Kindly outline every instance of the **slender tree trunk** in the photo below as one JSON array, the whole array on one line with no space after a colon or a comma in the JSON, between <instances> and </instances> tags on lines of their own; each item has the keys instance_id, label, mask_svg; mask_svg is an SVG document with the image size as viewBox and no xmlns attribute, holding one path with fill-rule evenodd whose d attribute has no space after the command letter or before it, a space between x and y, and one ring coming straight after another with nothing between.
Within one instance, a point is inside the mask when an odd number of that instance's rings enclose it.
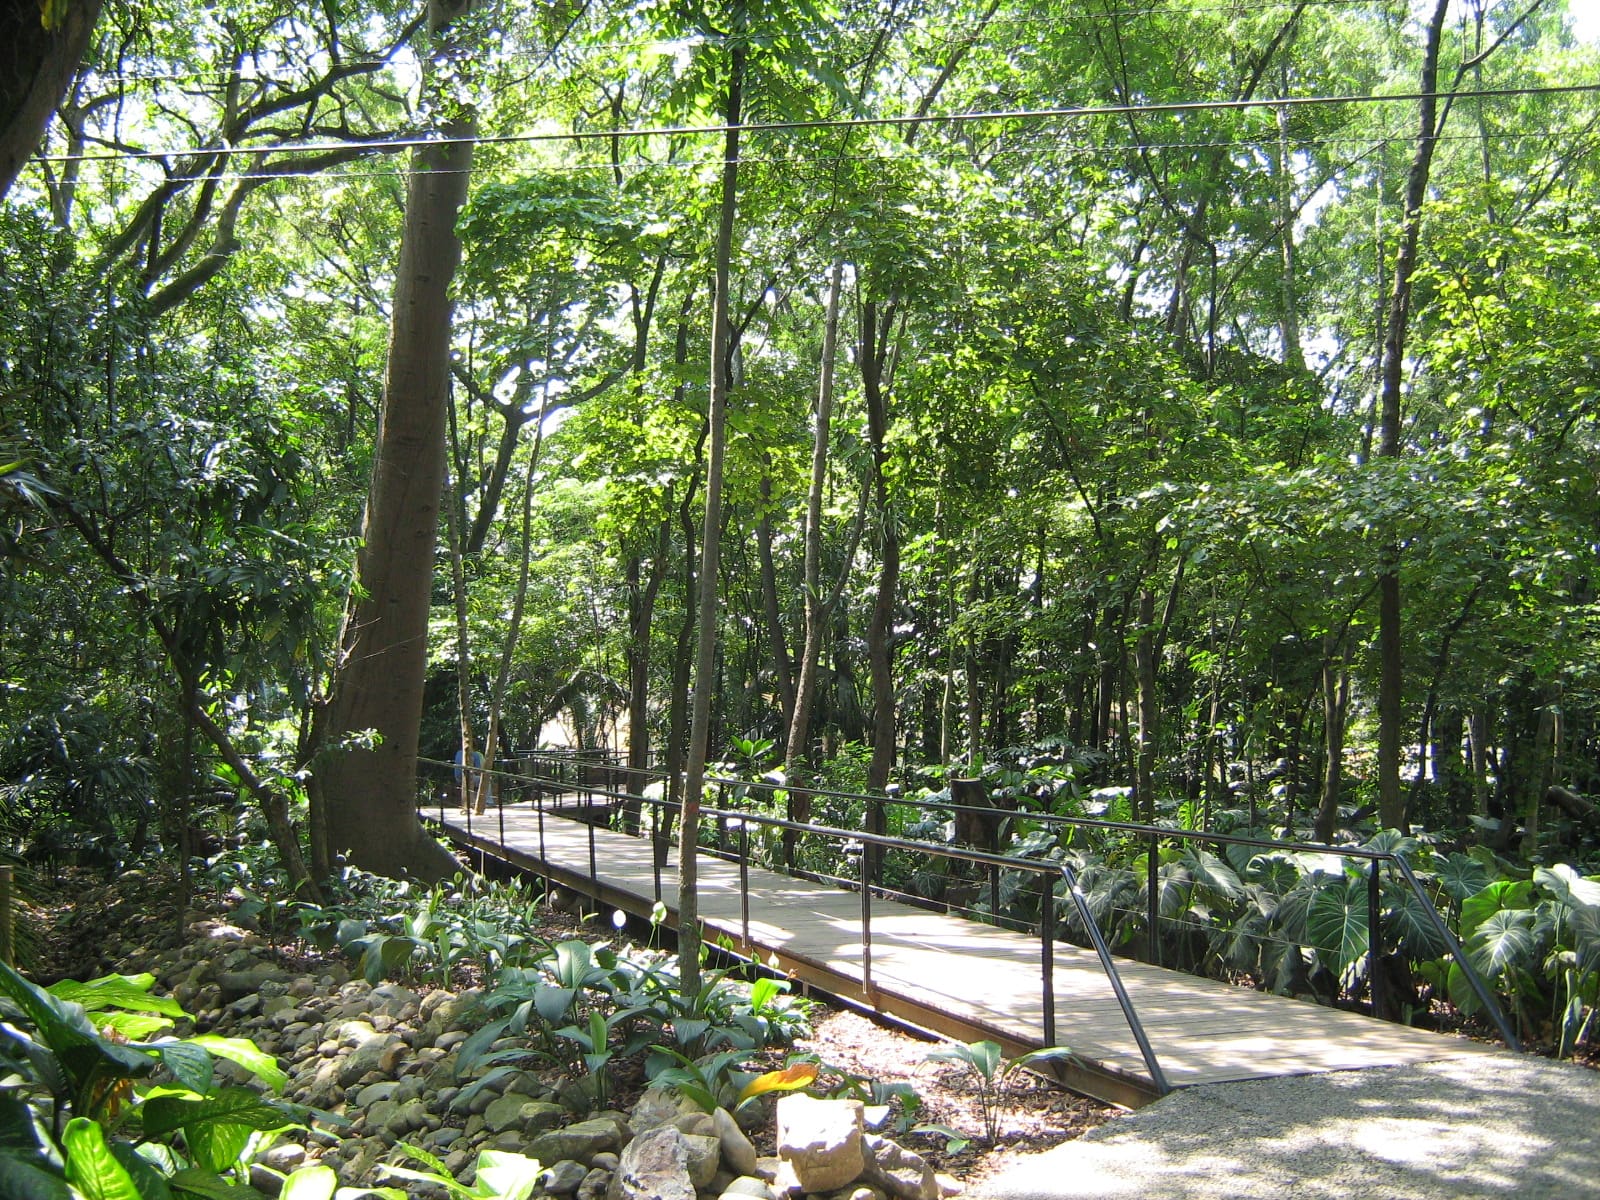
<instances>
[{"instance_id":1,"label":"slender tree trunk","mask_svg":"<svg viewBox=\"0 0 1600 1200\"><path fill-rule=\"evenodd\" d=\"M491 694L484 756L485 770L478 776L474 812L480 816L484 813L489 799L496 794L499 784L493 772L496 763L502 711L523 623L530 576L532 555L531 514L534 480L540 459L547 404L541 405L521 500L520 528L521 550L517 583L510 617Z\"/></svg>"},{"instance_id":2,"label":"slender tree trunk","mask_svg":"<svg viewBox=\"0 0 1600 1200\"><path fill-rule=\"evenodd\" d=\"M811 469L807 503L803 568L805 601L804 640L786 746L785 776L792 788L807 783L807 765L811 712L817 688L817 677L828 612L822 590L821 569L823 504L830 450L839 310L843 276L843 260L835 260L830 272L813 437ZM796 797L791 791L788 806L790 820L810 820L809 797Z\"/></svg>"},{"instance_id":3,"label":"slender tree trunk","mask_svg":"<svg viewBox=\"0 0 1600 1200\"><path fill-rule=\"evenodd\" d=\"M450 483L447 466L445 498L453 599L457 636L457 698L460 756L461 765L457 790L458 809L463 814L469 811L474 776L472 771L475 749L471 720L471 679L470 638L457 491Z\"/></svg>"},{"instance_id":4,"label":"slender tree trunk","mask_svg":"<svg viewBox=\"0 0 1600 1200\"><path fill-rule=\"evenodd\" d=\"M370 748L341 747L328 756L324 789L332 849L349 853L352 864L389 876L446 877L456 869L456 861L423 832L416 811L416 761L426 668L427 631L444 477L452 312L450 287L461 253L454 222L466 198L475 121L461 114L443 124L443 139L416 148L408 186L382 412L353 595L342 635L329 712L329 733L335 740L372 730L380 741ZM449 51L449 24L465 7L431 0L428 23L438 53Z\"/></svg>"},{"instance_id":5,"label":"slender tree trunk","mask_svg":"<svg viewBox=\"0 0 1600 1200\"><path fill-rule=\"evenodd\" d=\"M1330 843L1336 830L1342 780L1344 746L1349 694L1349 677L1337 647L1332 647L1322 667L1322 690L1324 724L1323 753L1323 775L1317 815L1314 825L1314 839L1319 842Z\"/></svg>"},{"instance_id":6,"label":"slender tree trunk","mask_svg":"<svg viewBox=\"0 0 1600 1200\"><path fill-rule=\"evenodd\" d=\"M896 722L892 637L900 570L900 543L896 517L891 508L887 479L887 397L885 393L894 313L892 303L880 319L877 303L869 300L862 305L859 366L866 404L872 463L872 486L879 545L879 572L867 636L867 646L872 699L872 753L868 775L868 790L880 791L888 784L895 760Z\"/></svg>"},{"instance_id":7,"label":"slender tree trunk","mask_svg":"<svg viewBox=\"0 0 1600 1200\"><path fill-rule=\"evenodd\" d=\"M1407 180L1403 224L1386 317L1381 369L1379 457L1399 457L1402 419L1402 380L1411 295L1424 204L1438 129L1436 88L1442 31L1450 0L1438 0L1428 26L1420 84L1418 145ZM1384 828L1406 828L1407 822L1400 777L1403 731L1404 671L1402 653L1402 606L1398 543L1391 539L1385 549L1379 583L1379 743L1378 747L1379 819Z\"/></svg>"},{"instance_id":8,"label":"slender tree trunk","mask_svg":"<svg viewBox=\"0 0 1600 1200\"><path fill-rule=\"evenodd\" d=\"M680 825L678 898L680 990L684 996L694 996L699 991L701 942L698 905L697 846L702 789L708 753L719 616L719 572L728 377L728 350L731 340L729 310L732 240L736 215L742 90L746 55L744 7L736 5L730 42L722 192L714 260L715 282L710 353L708 422L709 438L698 603L698 631L691 724Z\"/></svg>"},{"instance_id":9,"label":"slender tree trunk","mask_svg":"<svg viewBox=\"0 0 1600 1200\"><path fill-rule=\"evenodd\" d=\"M775 689L778 695L784 730L792 728L795 702L795 686L791 660L784 628L772 548L773 540L770 511L772 502L772 480L769 472L764 470L759 486L762 509L757 528L757 546L764 618L766 623Z\"/></svg>"}]
</instances>

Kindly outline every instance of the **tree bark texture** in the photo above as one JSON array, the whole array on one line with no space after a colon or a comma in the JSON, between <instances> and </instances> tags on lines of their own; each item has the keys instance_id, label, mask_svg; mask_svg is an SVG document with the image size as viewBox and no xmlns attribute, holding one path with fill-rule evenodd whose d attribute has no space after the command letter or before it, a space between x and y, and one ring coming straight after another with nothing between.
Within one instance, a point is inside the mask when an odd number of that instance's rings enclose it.
<instances>
[{"instance_id":1,"label":"tree bark texture","mask_svg":"<svg viewBox=\"0 0 1600 1200\"><path fill-rule=\"evenodd\" d=\"M1436 89L1441 39L1449 0L1438 0L1429 23L1420 83L1418 146L1407 179L1403 225L1386 316L1380 375L1380 422L1379 457L1397 457L1400 451L1402 380L1412 287L1424 204L1438 129ZM1380 662L1378 771L1380 823L1386 828L1404 828L1407 820L1400 779L1404 681L1401 632L1402 606L1397 544L1391 541L1385 550L1379 585L1379 656Z\"/></svg>"},{"instance_id":2,"label":"tree bark texture","mask_svg":"<svg viewBox=\"0 0 1600 1200\"><path fill-rule=\"evenodd\" d=\"M465 201L472 158L471 119L446 121L443 141L416 149L408 189L380 426L357 566L358 587L347 612L330 709L330 734L337 739L372 729L381 740L372 748L348 749L330 755L326 788L330 847L361 868L392 876L443 877L455 869L454 860L423 832L416 813L416 768L426 669L427 633L444 477L452 311L450 286L461 255L455 220ZM455 13L434 2L429 27L441 34Z\"/></svg>"},{"instance_id":3,"label":"tree bark texture","mask_svg":"<svg viewBox=\"0 0 1600 1200\"><path fill-rule=\"evenodd\" d=\"M0 7L0 199L5 196L25 162L37 150L50 121L86 51L102 8L101 0L71 0L56 27L45 29L39 4L26 1Z\"/></svg>"}]
</instances>

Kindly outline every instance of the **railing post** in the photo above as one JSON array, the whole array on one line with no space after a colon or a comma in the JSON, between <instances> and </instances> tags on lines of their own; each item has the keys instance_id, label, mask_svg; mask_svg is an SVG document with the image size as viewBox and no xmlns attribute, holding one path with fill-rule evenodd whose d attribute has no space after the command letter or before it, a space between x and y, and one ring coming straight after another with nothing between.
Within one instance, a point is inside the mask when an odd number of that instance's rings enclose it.
<instances>
[{"instance_id":1,"label":"railing post","mask_svg":"<svg viewBox=\"0 0 1600 1200\"><path fill-rule=\"evenodd\" d=\"M587 829L589 856L589 877L598 892L598 879L595 822L593 807L593 796L592 791L586 789L583 791L585 814L585 824Z\"/></svg>"},{"instance_id":2,"label":"railing post","mask_svg":"<svg viewBox=\"0 0 1600 1200\"><path fill-rule=\"evenodd\" d=\"M1043 1021L1043 1042L1046 1047L1056 1046L1056 1030L1053 935L1053 879L1049 873L1041 873L1042 887L1040 918Z\"/></svg>"},{"instance_id":3,"label":"railing post","mask_svg":"<svg viewBox=\"0 0 1600 1200\"><path fill-rule=\"evenodd\" d=\"M750 954L750 911L748 823L741 818L737 822L739 837L739 866L742 932L745 953Z\"/></svg>"},{"instance_id":4,"label":"railing post","mask_svg":"<svg viewBox=\"0 0 1600 1200\"><path fill-rule=\"evenodd\" d=\"M1367 897L1367 916L1369 935L1369 987L1374 1015L1380 1015L1380 991L1384 989L1381 980L1381 897L1379 868L1381 860L1375 858L1369 861Z\"/></svg>"},{"instance_id":5,"label":"railing post","mask_svg":"<svg viewBox=\"0 0 1600 1200\"><path fill-rule=\"evenodd\" d=\"M871 888L869 856L864 852L861 856L860 876L862 903L861 936L862 952L862 979L863 999L870 1003L872 998L871 967L871 937L870 922Z\"/></svg>"},{"instance_id":6,"label":"railing post","mask_svg":"<svg viewBox=\"0 0 1600 1200\"><path fill-rule=\"evenodd\" d=\"M869 800L867 808L867 831L882 836L887 834L886 804L895 802L901 796L901 787L897 783L886 784L884 797L873 796ZM886 849L881 845L869 844L864 848L871 859L871 877L874 884L881 886L883 882L883 862Z\"/></svg>"},{"instance_id":7,"label":"railing post","mask_svg":"<svg viewBox=\"0 0 1600 1200\"><path fill-rule=\"evenodd\" d=\"M663 854L661 848L663 842L662 829L664 818L664 802L646 801L652 805L652 817L650 837L650 853L654 893L653 900L658 904L662 899L662 891L661 874Z\"/></svg>"},{"instance_id":8,"label":"railing post","mask_svg":"<svg viewBox=\"0 0 1600 1200\"><path fill-rule=\"evenodd\" d=\"M1147 858L1147 920L1149 961L1154 965L1160 966L1162 956L1159 930L1160 908L1159 843L1156 835L1150 834Z\"/></svg>"},{"instance_id":9,"label":"railing post","mask_svg":"<svg viewBox=\"0 0 1600 1200\"><path fill-rule=\"evenodd\" d=\"M496 779L497 786L496 791L499 832L499 841L503 852L506 844L504 817L505 802L509 776Z\"/></svg>"},{"instance_id":10,"label":"railing post","mask_svg":"<svg viewBox=\"0 0 1600 1200\"><path fill-rule=\"evenodd\" d=\"M1057 864L1068 884L1070 897L1090 938L1103 969L1108 978L1149 1073L1159 1095L1167 1095L1172 1089L1163 1072L1114 963L1108 947L1083 894L1076 875L1069 864L1063 861Z\"/></svg>"}]
</instances>

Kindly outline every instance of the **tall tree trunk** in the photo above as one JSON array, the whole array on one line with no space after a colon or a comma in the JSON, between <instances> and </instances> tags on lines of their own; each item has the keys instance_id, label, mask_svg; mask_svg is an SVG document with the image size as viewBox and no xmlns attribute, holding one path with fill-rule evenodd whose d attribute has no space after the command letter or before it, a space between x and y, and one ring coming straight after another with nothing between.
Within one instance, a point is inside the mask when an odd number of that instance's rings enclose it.
<instances>
[{"instance_id":1,"label":"tall tree trunk","mask_svg":"<svg viewBox=\"0 0 1600 1200\"><path fill-rule=\"evenodd\" d=\"M772 482L769 470L764 470L759 486L762 509L757 526L757 546L764 618L767 625L769 648L775 689L779 699L784 730L792 727L795 701L795 686L790 654L784 629L772 547L773 539L770 513L772 500Z\"/></svg>"},{"instance_id":2,"label":"tall tree trunk","mask_svg":"<svg viewBox=\"0 0 1600 1200\"><path fill-rule=\"evenodd\" d=\"M1412 287L1424 204L1438 130L1436 89L1442 31L1450 0L1438 0L1428 25L1420 85L1418 145L1407 180L1403 223L1386 317L1381 367L1379 457L1397 457L1400 453L1402 380ZM1404 669L1402 655L1402 604L1397 543L1391 539L1385 549L1379 583L1379 743L1378 748L1379 820L1384 828L1404 828L1407 823L1400 778L1403 730Z\"/></svg>"},{"instance_id":3,"label":"tall tree trunk","mask_svg":"<svg viewBox=\"0 0 1600 1200\"><path fill-rule=\"evenodd\" d=\"M460 508L457 489L451 484L447 467L444 502L446 506L447 528L452 584L452 593L457 635L457 713L459 732L458 808L463 815L470 809L474 775L472 770L475 748L471 717L471 670L470 637L461 534Z\"/></svg>"},{"instance_id":4,"label":"tall tree trunk","mask_svg":"<svg viewBox=\"0 0 1600 1200\"><path fill-rule=\"evenodd\" d=\"M867 644L872 700L872 752L868 775L868 790L880 791L888 784L895 760L896 724L892 639L900 566L900 544L896 518L890 507L887 480L887 373L895 305L890 304L880 320L877 302L867 301L862 305L859 367L865 396L872 467L872 486L879 543L879 572L867 638Z\"/></svg>"},{"instance_id":5,"label":"tall tree trunk","mask_svg":"<svg viewBox=\"0 0 1600 1200\"><path fill-rule=\"evenodd\" d=\"M826 304L805 527L803 582L805 604L804 639L785 751L785 776L791 788L805 785L811 710L814 700L823 638L826 632L827 604L822 592L821 567L823 504L830 450L839 311L844 262L836 259L831 269ZM788 805L790 820L810 820L809 797L797 797L791 790Z\"/></svg>"},{"instance_id":6,"label":"tall tree trunk","mask_svg":"<svg viewBox=\"0 0 1600 1200\"><path fill-rule=\"evenodd\" d=\"M382 740L375 747L335 749L326 761L327 828L333 850L347 852L352 864L389 876L446 877L456 869L455 860L424 833L416 815L416 760L426 670L427 630L443 483L452 313L450 287L461 253L454 222L466 198L475 123L469 114L445 121L442 140L416 148L408 187L380 427L351 604L346 618L329 710L329 734L336 740L371 730ZM436 56L450 52L449 26L466 6L431 0L428 23Z\"/></svg>"},{"instance_id":7,"label":"tall tree trunk","mask_svg":"<svg viewBox=\"0 0 1600 1200\"><path fill-rule=\"evenodd\" d=\"M1134 795L1134 811L1136 819L1149 822L1155 819L1154 772L1158 715L1156 689L1157 628L1155 624L1154 591L1147 585L1141 587L1138 597L1138 614L1139 630L1135 648L1136 670L1136 710L1138 726Z\"/></svg>"},{"instance_id":8,"label":"tall tree trunk","mask_svg":"<svg viewBox=\"0 0 1600 1200\"><path fill-rule=\"evenodd\" d=\"M731 247L736 215L742 91L746 55L744 6L735 6L729 57L722 192L714 260L715 282L711 331L708 414L709 444L698 600L698 632L690 733L680 825L678 898L680 991L685 997L698 994L700 983L699 955L701 946L697 888L697 843L702 789L708 752L719 618L719 569L722 520L722 478L726 436L726 410L729 385L727 357L731 338L729 307Z\"/></svg>"},{"instance_id":9,"label":"tall tree trunk","mask_svg":"<svg viewBox=\"0 0 1600 1200\"><path fill-rule=\"evenodd\" d=\"M1324 662L1322 671L1323 727L1323 774L1317 814L1314 824L1314 839L1319 842L1330 843L1337 828L1338 812L1342 781L1344 745L1349 694L1349 675L1345 669L1339 647L1333 646Z\"/></svg>"},{"instance_id":10,"label":"tall tree trunk","mask_svg":"<svg viewBox=\"0 0 1600 1200\"><path fill-rule=\"evenodd\" d=\"M531 570L532 549L531 516L534 481L541 455L544 426L548 408L548 393L541 404L521 500L520 525L521 550L517 582L509 621L491 694L484 757L486 770L476 780L475 814L482 815L490 798L497 794L498 782L493 772L497 758L501 717L523 623Z\"/></svg>"}]
</instances>

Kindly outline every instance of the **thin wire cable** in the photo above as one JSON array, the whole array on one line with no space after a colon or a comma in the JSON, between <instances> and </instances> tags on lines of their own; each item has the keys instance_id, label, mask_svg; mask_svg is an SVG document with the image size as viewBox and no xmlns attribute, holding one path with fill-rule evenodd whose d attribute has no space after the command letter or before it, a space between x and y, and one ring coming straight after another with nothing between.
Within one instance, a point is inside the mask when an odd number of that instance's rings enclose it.
<instances>
[{"instance_id":1,"label":"thin wire cable","mask_svg":"<svg viewBox=\"0 0 1600 1200\"><path fill-rule=\"evenodd\" d=\"M266 147L229 147L134 151L105 154L44 155L35 160L53 163L87 163L195 157L217 158L286 153L325 153L366 146L378 151L459 144L492 145L709 136L737 130L752 135L775 132L911 127L927 124L963 124L990 121L1079 120L1116 116L1179 115L1198 112L1279 109L1418 102L1426 98L1468 100L1600 92L1600 83L1574 84L1427 93L1414 92L1355 96L1299 96L1221 101L1178 101L1131 105L1102 105L957 113L783 121L740 125L676 126L489 135L451 138L429 136L289 144Z\"/></svg>"},{"instance_id":2,"label":"thin wire cable","mask_svg":"<svg viewBox=\"0 0 1600 1200\"><path fill-rule=\"evenodd\" d=\"M619 168L629 177L647 173L715 169L724 165L720 156L675 160L631 160L616 164L606 161L483 168L432 172L436 174L492 175L496 178L529 178L546 175L613 172ZM1217 149L1244 149L1276 152L1280 142L1271 138L1257 139L1135 144L1127 143L1059 145L1047 146L1045 151L1076 158L1091 157L1110 158L1140 152L1195 151ZM942 164L971 163L973 155L966 153L934 154L925 149L845 155L744 156L740 165L794 167L914 161ZM336 166L314 171L265 171L162 177L163 183L232 182L288 180L342 181L361 179L393 179L405 173L403 165L389 170L349 171ZM1581 130L1520 130L1438 136L1436 142L1467 143L1533 140L1556 141L1581 135ZM1389 133L1295 140L1290 143L1294 151L1341 146L1377 147L1387 142L1403 142L1414 134L1398 128ZM1025 154L1043 141L1035 141L1029 146L1009 146L996 149L985 161Z\"/></svg>"}]
</instances>

